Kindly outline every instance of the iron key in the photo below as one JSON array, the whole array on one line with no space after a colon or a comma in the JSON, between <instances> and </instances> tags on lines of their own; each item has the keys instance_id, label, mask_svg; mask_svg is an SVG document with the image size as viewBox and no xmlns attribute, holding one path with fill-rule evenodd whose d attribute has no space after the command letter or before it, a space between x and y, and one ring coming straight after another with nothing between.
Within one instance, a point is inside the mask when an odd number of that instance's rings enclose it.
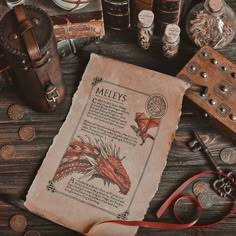
<instances>
[{"instance_id":1,"label":"iron key","mask_svg":"<svg viewBox=\"0 0 236 236\"><path fill-rule=\"evenodd\" d=\"M195 151L202 150L206 155L209 161L215 169L216 171L221 172L222 172L222 169L218 166L210 152L206 145L205 145L203 141L200 137L197 132L193 132L193 133L195 140L194 140L189 144L191 149L195 152Z\"/></svg>"},{"instance_id":2,"label":"iron key","mask_svg":"<svg viewBox=\"0 0 236 236\"><path fill-rule=\"evenodd\" d=\"M235 199L235 187L234 182L236 179L236 175L234 171L232 171L227 173L227 177L221 176L213 182L213 188L217 194L223 197L227 196L232 198ZM197 132L194 132L193 134L195 139L191 142L190 141L189 145L193 152L197 151L202 150L206 155L208 159L212 165L215 169L217 171L222 173L223 172L221 168L218 166L206 145L205 145L203 141L200 137Z\"/></svg>"}]
</instances>

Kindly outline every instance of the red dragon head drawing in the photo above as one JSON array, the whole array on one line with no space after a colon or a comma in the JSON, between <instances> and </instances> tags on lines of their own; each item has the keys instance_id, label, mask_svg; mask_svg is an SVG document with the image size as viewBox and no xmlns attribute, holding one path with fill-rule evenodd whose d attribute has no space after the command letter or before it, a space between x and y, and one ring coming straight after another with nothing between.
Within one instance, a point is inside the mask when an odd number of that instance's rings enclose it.
<instances>
[{"instance_id":1,"label":"red dragon head drawing","mask_svg":"<svg viewBox=\"0 0 236 236\"><path fill-rule=\"evenodd\" d=\"M76 172L81 173L86 177L90 177L89 181L95 178L99 178L103 180L105 185L110 185L110 183L117 185L119 188L121 193L125 195L130 191L131 183L129 177L122 163L122 159L119 157L120 153L120 148L117 148L116 145L109 144L105 141L95 139L95 142L88 138L88 143L82 138L80 136L80 140L73 140L70 144L58 168L53 180L55 182L71 174Z\"/></svg>"}]
</instances>

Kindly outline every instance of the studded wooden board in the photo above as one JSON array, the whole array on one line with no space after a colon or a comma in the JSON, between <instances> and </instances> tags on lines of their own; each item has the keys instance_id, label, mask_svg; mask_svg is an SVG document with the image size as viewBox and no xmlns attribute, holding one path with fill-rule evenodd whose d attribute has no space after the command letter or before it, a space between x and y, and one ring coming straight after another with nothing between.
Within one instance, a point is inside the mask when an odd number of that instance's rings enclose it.
<instances>
[{"instance_id":1,"label":"studded wooden board","mask_svg":"<svg viewBox=\"0 0 236 236\"><path fill-rule=\"evenodd\" d=\"M190 90L186 91L186 96L209 114L235 133L236 133L236 65L235 65L220 54L208 46L203 46L194 56L178 74L177 77L187 80L190 80L191 82L205 86L209 88L204 91L198 92Z\"/></svg>"}]
</instances>

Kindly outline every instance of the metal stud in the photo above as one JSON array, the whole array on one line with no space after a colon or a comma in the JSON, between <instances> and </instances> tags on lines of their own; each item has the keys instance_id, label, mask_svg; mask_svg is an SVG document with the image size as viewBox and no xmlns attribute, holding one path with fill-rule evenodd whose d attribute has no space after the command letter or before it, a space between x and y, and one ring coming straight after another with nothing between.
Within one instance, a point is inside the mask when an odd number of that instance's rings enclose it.
<instances>
[{"instance_id":1,"label":"metal stud","mask_svg":"<svg viewBox=\"0 0 236 236\"><path fill-rule=\"evenodd\" d=\"M201 77L206 78L208 77L206 76L208 76L206 72L202 72L201 75Z\"/></svg>"},{"instance_id":2,"label":"metal stud","mask_svg":"<svg viewBox=\"0 0 236 236\"><path fill-rule=\"evenodd\" d=\"M227 71L227 67L226 66L222 66L222 70L225 71Z\"/></svg>"},{"instance_id":3,"label":"metal stud","mask_svg":"<svg viewBox=\"0 0 236 236\"><path fill-rule=\"evenodd\" d=\"M231 113L230 118L232 121L236 121L236 115L232 114Z\"/></svg>"},{"instance_id":4,"label":"metal stud","mask_svg":"<svg viewBox=\"0 0 236 236\"><path fill-rule=\"evenodd\" d=\"M41 21L37 18L33 18L32 20L37 26L40 22Z\"/></svg>"},{"instance_id":5,"label":"metal stud","mask_svg":"<svg viewBox=\"0 0 236 236\"><path fill-rule=\"evenodd\" d=\"M15 33L11 33L9 36L9 40L12 41L16 41L14 40L18 39L18 35Z\"/></svg>"},{"instance_id":6,"label":"metal stud","mask_svg":"<svg viewBox=\"0 0 236 236\"><path fill-rule=\"evenodd\" d=\"M49 57L47 61L47 63L50 63L52 61L52 57Z\"/></svg>"},{"instance_id":7,"label":"metal stud","mask_svg":"<svg viewBox=\"0 0 236 236\"><path fill-rule=\"evenodd\" d=\"M25 64L26 62L26 60L24 58L21 62L23 63L21 64Z\"/></svg>"},{"instance_id":8,"label":"metal stud","mask_svg":"<svg viewBox=\"0 0 236 236\"><path fill-rule=\"evenodd\" d=\"M196 71L197 67L193 65L192 64L191 69L192 71Z\"/></svg>"},{"instance_id":9,"label":"metal stud","mask_svg":"<svg viewBox=\"0 0 236 236\"><path fill-rule=\"evenodd\" d=\"M216 65L217 63L218 65L218 61L216 59L212 59L211 62Z\"/></svg>"},{"instance_id":10,"label":"metal stud","mask_svg":"<svg viewBox=\"0 0 236 236\"><path fill-rule=\"evenodd\" d=\"M201 54L205 57L207 57L209 55L205 52L204 52Z\"/></svg>"},{"instance_id":11,"label":"metal stud","mask_svg":"<svg viewBox=\"0 0 236 236\"><path fill-rule=\"evenodd\" d=\"M236 72L234 72L230 75L235 79L236 79Z\"/></svg>"},{"instance_id":12,"label":"metal stud","mask_svg":"<svg viewBox=\"0 0 236 236\"><path fill-rule=\"evenodd\" d=\"M227 110L223 107L220 107L220 111L223 113L227 112L225 111Z\"/></svg>"},{"instance_id":13,"label":"metal stud","mask_svg":"<svg viewBox=\"0 0 236 236\"><path fill-rule=\"evenodd\" d=\"M213 99L211 99L210 102L210 104L214 106L215 104L216 106L216 101Z\"/></svg>"},{"instance_id":14,"label":"metal stud","mask_svg":"<svg viewBox=\"0 0 236 236\"><path fill-rule=\"evenodd\" d=\"M228 92L228 87L224 85L222 86L221 87L221 91L225 93Z\"/></svg>"},{"instance_id":15,"label":"metal stud","mask_svg":"<svg viewBox=\"0 0 236 236\"><path fill-rule=\"evenodd\" d=\"M27 67L24 67L24 70L29 70L29 67L25 66Z\"/></svg>"}]
</instances>

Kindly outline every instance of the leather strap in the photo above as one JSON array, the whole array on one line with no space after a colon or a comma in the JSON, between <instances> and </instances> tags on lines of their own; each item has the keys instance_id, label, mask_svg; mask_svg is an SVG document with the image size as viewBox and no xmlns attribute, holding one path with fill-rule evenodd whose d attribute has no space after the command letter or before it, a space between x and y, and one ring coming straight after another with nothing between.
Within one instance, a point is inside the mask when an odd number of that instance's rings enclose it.
<instances>
[{"instance_id":1,"label":"leather strap","mask_svg":"<svg viewBox=\"0 0 236 236\"><path fill-rule=\"evenodd\" d=\"M43 57L42 55L32 29L35 25L31 20L27 18L27 13L26 13L24 5L18 5L14 7L15 14L18 22L19 22L18 33L22 36L29 56L35 68L39 67L40 66L46 61L48 56L50 56L46 53ZM51 81L47 71L43 71L45 72L35 72L45 92L45 97L48 104L51 110L54 110L57 106L57 100L59 96L58 90L55 86ZM42 81L41 78L45 77L48 79L46 81Z\"/></svg>"},{"instance_id":2,"label":"leather strap","mask_svg":"<svg viewBox=\"0 0 236 236\"><path fill-rule=\"evenodd\" d=\"M33 62L40 60L42 57L38 44L39 43L37 43L32 30L33 25L29 19L27 19L27 15L25 11L24 5L17 5L14 9L16 17L20 25L19 28L19 33L22 35L27 51L30 58Z\"/></svg>"}]
</instances>

